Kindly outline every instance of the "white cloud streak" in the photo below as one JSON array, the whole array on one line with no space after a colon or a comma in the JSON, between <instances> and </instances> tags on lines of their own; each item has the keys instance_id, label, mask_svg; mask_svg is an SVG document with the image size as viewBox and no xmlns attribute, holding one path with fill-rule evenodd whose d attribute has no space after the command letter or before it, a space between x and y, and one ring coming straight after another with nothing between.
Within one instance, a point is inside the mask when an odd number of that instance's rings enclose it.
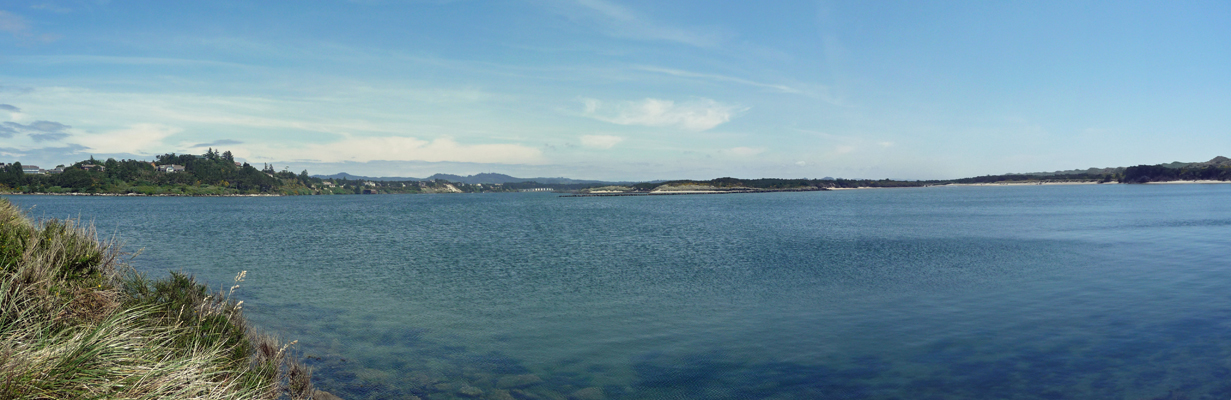
<instances>
[{"instance_id":1,"label":"white cloud streak","mask_svg":"<svg viewBox=\"0 0 1231 400\"><path fill-rule=\"evenodd\" d=\"M737 113L744 110L732 105L723 104L711 99L702 98L679 103L669 100L649 98L638 101L623 102L614 104L605 104L600 100L584 97L584 116L598 120L621 125L634 125L658 127L675 127L692 131L705 131L730 121Z\"/></svg>"},{"instance_id":2,"label":"white cloud streak","mask_svg":"<svg viewBox=\"0 0 1231 400\"><path fill-rule=\"evenodd\" d=\"M705 79L715 81L735 83L745 85L763 88L783 93L798 94L808 94L801 90L787 85L763 83L745 79L715 74L706 74L674 69L649 66L639 66L635 69L681 77Z\"/></svg>"},{"instance_id":3,"label":"white cloud streak","mask_svg":"<svg viewBox=\"0 0 1231 400\"><path fill-rule=\"evenodd\" d=\"M30 36L30 31L29 24L20 16L4 11L0 11L0 31L9 33L16 37Z\"/></svg>"},{"instance_id":4,"label":"white cloud streak","mask_svg":"<svg viewBox=\"0 0 1231 400\"><path fill-rule=\"evenodd\" d=\"M722 41L722 35L711 30L681 28L658 23L614 2L603 0L576 0L567 2L562 8L565 14L586 23L597 27L607 36L643 40L667 41L699 47L717 47Z\"/></svg>"},{"instance_id":5,"label":"white cloud streak","mask_svg":"<svg viewBox=\"0 0 1231 400\"><path fill-rule=\"evenodd\" d=\"M135 124L125 128L101 133L76 135L65 141L74 144L78 144L87 148L92 152L106 154L116 154L121 153L145 155L161 153L166 149L164 139L181 131L181 129L159 124Z\"/></svg>"},{"instance_id":6,"label":"white cloud streak","mask_svg":"<svg viewBox=\"0 0 1231 400\"><path fill-rule=\"evenodd\" d=\"M581 144L586 147L595 148L608 149L623 141L623 137L607 135L585 135L580 137Z\"/></svg>"},{"instance_id":7,"label":"white cloud streak","mask_svg":"<svg viewBox=\"0 0 1231 400\"><path fill-rule=\"evenodd\" d=\"M766 150L763 148L741 147L736 147L726 151L731 154L742 157L748 157L757 155L764 152Z\"/></svg>"},{"instance_id":8,"label":"white cloud streak","mask_svg":"<svg viewBox=\"0 0 1231 400\"><path fill-rule=\"evenodd\" d=\"M45 43L57 40L60 36L51 34L36 34L27 21L21 16L6 11L0 10L0 32L8 32L15 38L22 41L26 41L33 39Z\"/></svg>"},{"instance_id":9,"label":"white cloud streak","mask_svg":"<svg viewBox=\"0 0 1231 400\"><path fill-rule=\"evenodd\" d=\"M284 146L247 146L246 150L237 151L237 155L252 158L289 161L293 160L330 163L341 162L396 161L463 162L516 164L540 164L544 162L540 149L514 144L461 144L450 138L439 138L429 141L411 137L386 136L382 137L355 137L329 143L313 144L298 148L291 148Z\"/></svg>"}]
</instances>

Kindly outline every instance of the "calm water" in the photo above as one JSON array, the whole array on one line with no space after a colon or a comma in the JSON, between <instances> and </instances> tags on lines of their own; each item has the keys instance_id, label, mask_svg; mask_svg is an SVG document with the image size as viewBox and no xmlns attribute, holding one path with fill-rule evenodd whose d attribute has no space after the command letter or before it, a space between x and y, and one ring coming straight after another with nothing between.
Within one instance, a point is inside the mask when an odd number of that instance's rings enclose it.
<instances>
[{"instance_id":1,"label":"calm water","mask_svg":"<svg viewBox=\"0 0 1231 400\"><path fill-rule=\"evenodd\" d=\"M1111 185L1103 186L957 187L713 196L562 198L546 194L412 195L260 198L157 198L7 197L39 217L82 217L143 252L132 262L144 271L185 270L217 286L227 285L238 270L249 274L238 294L255 323L303 345L323 388L347 398L539 398L786 399L997 398L1226 399L1231 392L1231 185Z\"/></svg>"}]
</instances>

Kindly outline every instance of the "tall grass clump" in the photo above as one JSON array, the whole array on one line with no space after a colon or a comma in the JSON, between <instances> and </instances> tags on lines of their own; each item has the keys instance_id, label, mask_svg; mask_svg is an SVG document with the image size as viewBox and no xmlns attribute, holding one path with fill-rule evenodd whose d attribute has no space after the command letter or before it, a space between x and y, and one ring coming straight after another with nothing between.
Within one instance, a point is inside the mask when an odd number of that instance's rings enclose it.
<instances>
[{"instance_id":1,"label":"tall grass clump","mask_svg":"<svg viewBox=\"0 0 1231 400\"><path fill-rule=\"evenodd\" d=\"M311 399L310 372L289 354L289 346L268 335L256 333L243 318L242 303L232 299L233 290L213 292L187 275L175 273L164 279L151 280L123 264L115 240L100 240L92 227L68 220L29 221L17 207L0 198L0 399ZM243 280L243 272L236 279L236 284Z\"/></svg>"}]
</instances>

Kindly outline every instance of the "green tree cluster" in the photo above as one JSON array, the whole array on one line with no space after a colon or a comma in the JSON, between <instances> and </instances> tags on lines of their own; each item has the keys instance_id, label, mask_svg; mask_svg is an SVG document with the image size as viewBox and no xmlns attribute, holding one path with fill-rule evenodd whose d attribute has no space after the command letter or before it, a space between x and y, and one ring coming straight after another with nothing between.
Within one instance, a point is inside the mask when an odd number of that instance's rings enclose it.
<instances>
[{"instance_id":1,"label":"green tree cluster","mask_svg":"<svg viewBox=\"0 0 1231 400\"><path fill-rule=\"evenodd\" d=\"M205 154L195 155L170 153L157 156L154 161L108 159L103 162L90 158L65 167L61 173L35 174L23 174L21 164L16 162L0 171L0 189L29 193L59 193L63 192L92 193L182 194L195 195L298 193L311 192L310 188L321 185L321 179L309 177L306 170L297 175L288 171L275 172L269 164L260 170L246 163L237 163L230 151L219 152L211 148ZM183 171L169 172L157 167L171 165L183 166Z\"/></svg>"}]
</instances>

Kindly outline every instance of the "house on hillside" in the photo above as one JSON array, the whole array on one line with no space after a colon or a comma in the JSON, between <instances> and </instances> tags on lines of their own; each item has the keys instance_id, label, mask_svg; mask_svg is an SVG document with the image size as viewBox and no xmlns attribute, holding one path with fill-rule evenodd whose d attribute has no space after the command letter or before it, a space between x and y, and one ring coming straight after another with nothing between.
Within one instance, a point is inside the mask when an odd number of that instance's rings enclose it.
<instances>
[{"instance_id":1,"label":"house on hillside","mask_svg":"<svg viewBox=\"0 0 1231 400\"><path fill-rule=\"evenodd\" d=\"M23 165L22 170L24 174L42 174L45 172L37 166L33 165Z\"/></svg>"},{"instance_id":2,"label":"house on hillside","mask_svg":"<svg viewBox=\"0 0 1231 400\"><path fill-rule=\"evenodd\" d=\"M165 172L169 173L176 172L185 172L185 167L181 165L171 164L167 164L165 165L156 165L156 170Z\"/></svg>"}]
</instances>

